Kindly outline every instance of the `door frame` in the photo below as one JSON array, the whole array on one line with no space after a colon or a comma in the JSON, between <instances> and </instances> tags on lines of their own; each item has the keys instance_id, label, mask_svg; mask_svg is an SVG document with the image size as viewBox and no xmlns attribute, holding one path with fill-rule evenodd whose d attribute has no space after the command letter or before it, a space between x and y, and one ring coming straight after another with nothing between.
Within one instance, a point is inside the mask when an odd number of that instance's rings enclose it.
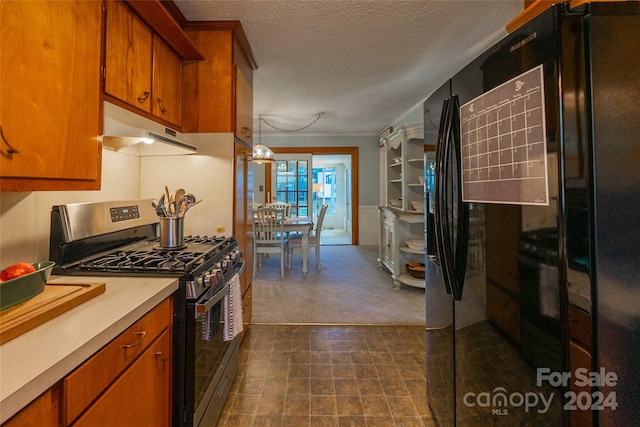
<instances>
[{"instance_id":1,"label":"door frame","mask_svg":"<svg viewBox=\"0 0 640 427\"><path fill-rule=\"evenodd\" d=\"M351 156L352 179L351 182L351 216L352 222L351 245L358 245L359 223L358 209L359 205L358 184L358 167L359 163L358 158L358 147L270 147L274 154L300 154L323 155L338 154ZM265 193L272 193L271 182L271 167L265 167Z\"/></svg>"}]
</instances>

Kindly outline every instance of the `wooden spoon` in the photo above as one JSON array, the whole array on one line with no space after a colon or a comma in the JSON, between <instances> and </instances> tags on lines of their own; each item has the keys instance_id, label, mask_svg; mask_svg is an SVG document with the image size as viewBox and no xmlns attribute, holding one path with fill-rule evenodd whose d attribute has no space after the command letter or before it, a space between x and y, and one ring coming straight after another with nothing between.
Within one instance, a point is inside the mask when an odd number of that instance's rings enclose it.
<instances>
[{"instance_id":1,"label":"wooden spoon","mask_svg":"<svg viewBox=\"0 0 640 427\"><path fill-rule=\"evenodd\" d=\"M185 190L181 188L179 188L178 190L177 188L175 195L174 200L176 204L176 210L180 209L179 208L179 202L182 197L185 193Z\"/></svg>"}]
</instances>

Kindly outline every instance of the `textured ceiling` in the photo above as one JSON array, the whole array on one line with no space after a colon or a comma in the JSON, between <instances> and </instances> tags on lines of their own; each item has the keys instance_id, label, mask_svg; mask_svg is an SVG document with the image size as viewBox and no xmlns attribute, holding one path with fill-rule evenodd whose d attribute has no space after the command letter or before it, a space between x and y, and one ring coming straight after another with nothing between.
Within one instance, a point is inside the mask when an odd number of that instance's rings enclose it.
<instances>
[{"instance_id":1,"label":"textured ceiling","mask_svg":"<svg viewBox=\"0 0 640 427\"><path fill-rule=\"evenodd\" d=\"M505 25L523 9L523 0L411 1L395 0L173 0L188 20L240 20L259 65L254 74L254 119L257 131L259 115L278 128L289 130L300 128L310 123L318 112L325 112L323 117L299 134L332 134L351 135L376 134L400 118L407 111L420 103L433 91L468 62L505 35ZM262 124L262 134L283 133Z\"/></svg>"}]
</instances>

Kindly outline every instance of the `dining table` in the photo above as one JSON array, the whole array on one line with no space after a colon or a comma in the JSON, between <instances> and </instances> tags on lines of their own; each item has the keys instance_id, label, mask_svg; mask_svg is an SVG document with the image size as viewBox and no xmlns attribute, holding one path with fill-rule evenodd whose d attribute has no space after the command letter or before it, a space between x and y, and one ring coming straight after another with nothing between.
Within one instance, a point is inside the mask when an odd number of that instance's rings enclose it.
<instances>
[{"instance_id":1,"label":"dining table","mask_svg":"<svg viewBox=\"0 0 640 427\"><path fill-rule=\"evenodd\" d=\"M303 274L307 274L308 269L307 260L309 249L309 235L313 226L312 218L308 216L299 216L295 217L285 217L283 227L284 231L288 234L294 232L300 232L301 236L301 248L303 263L302 270Z\"/></svg>"}]
</instances>

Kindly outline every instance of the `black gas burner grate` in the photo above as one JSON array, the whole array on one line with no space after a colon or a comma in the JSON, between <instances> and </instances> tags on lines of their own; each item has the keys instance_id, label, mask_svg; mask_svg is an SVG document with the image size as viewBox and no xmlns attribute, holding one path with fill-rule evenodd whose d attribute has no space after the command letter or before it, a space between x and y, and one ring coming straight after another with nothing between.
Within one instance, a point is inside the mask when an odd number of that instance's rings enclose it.
<instances>
[{"instance_id":1,"label":"black gas burner grate","mask_svg":"<svg viewBox=\"0 0 640 427\"><path fill-rule=\"evenodd\" d=\"M145 244L143 249L138 248L117 250L82 262L76 267L83 271L118 272L148 272L168 273L173 272L191 272L199 265L224 250L224 243L228 240L223 237L195 236L186 236L184 239L185 243L184 247L171 249L160 249L157 245L151 246Z\"/></svg>"},{"instance_id":2,"label":"black gas burner grate","mask_svg":"<svg viewBox=\"0 0 640 427\"><path fill-rule=\"evenodd\" d=\"M224 237L210 236L204 236L196 235L194 236L190 235L184 237L184 243L195 243L215 245L222 243L226 240Z\"/></svg>"},{"instance_id":3,"label":"black gas burner grate","mask_svg":"<svg viewBox=\"0 0 640 427\"><path fill-rule=\"evenodd\" d=\"M102 256L98 258L81 263L79 267L83 269L105 271L156 271L171 272L190 271L193 267L205 254L197 252L180 251L176 252L166 251L160 252L138 251L116 251L110 254Z\"/></svg>"}]
</instances>

